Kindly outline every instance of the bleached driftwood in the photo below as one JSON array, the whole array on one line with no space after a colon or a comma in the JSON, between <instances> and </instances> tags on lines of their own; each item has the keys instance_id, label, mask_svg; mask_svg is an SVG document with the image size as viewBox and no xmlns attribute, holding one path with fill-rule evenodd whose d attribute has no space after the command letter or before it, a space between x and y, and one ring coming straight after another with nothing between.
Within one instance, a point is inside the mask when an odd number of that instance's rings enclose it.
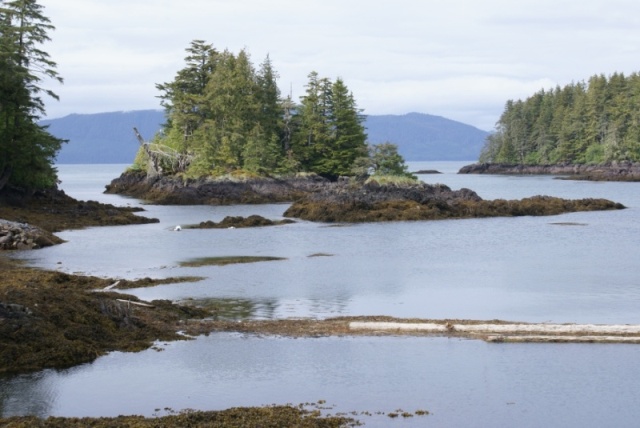
<instances>
[{"instance_id":1,"label":"bleached driftwood","mask_svg":"<svg viewBox=\"0 0 640 428\"><path fill-rule=\"evenodd\" d=\"M116 282L104 288L103 290L108 291L106 290L110 290L118 286L120 282L121 281L116 281Z\"/></svg>"},{"instance_id":2,"label":"bleached driftwood","mask_svg":"<svg viewBox=\"0 0 640 428\"><path fill-rule=\"evenodd\" d=\"M381 333L410 332L429 334L446 334L473 337L479 337L491 342L600 342L609 343L613 342L640 343L640 325L618 324L609 325L593 324L561 324L539 323L492 323L472 322L468 323L434 322L378 322L358 321L349 323L349 328L353 330L367 330Z\"/></svg>"}]
</instances>

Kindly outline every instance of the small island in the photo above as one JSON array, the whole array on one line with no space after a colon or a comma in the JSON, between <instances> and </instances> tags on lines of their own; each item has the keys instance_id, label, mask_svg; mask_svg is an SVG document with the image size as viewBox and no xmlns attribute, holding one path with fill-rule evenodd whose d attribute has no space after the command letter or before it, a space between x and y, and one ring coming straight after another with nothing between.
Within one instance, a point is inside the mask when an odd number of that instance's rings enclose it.
<instances>
[{"instance_id":1,"label":"small island","mask_svg":"<svg viewBox=\"0 0 640 428\"><path fill-rule=\"evenodd\" d=\"M470 189L452 190L443 185L422 183L410 172L396 145L390 142L374 145L367 144L363 120L353 95L341 79L331 80L311 71L306 91L297 105L289 98L282 99L275 83L275 72L268 57L249 80L235 79L235 83L222 86L220 82L237 72L239 63L247 70L254 70L245 51L235 55L227 51L220 53L204 41L193 41L189 49L185 68L178 72L174 81L158 85L168 121L162 132L149 141L139 136L140 148L133 166L106 186L106 192L136 197L155 204L208 204L212 205L292 202L284 216L320 222L358 222L447 219L477 217L532 215L553 215L566 212L625 208L620 204L603 200L570 201L544 196L530 198L520 201L484 201ZM183 104L195 100L200 104L194 111ZM194 75L205 76L204 84L195 85ZM223 103L229 99L236 99L234 103ZM213 224L199 226L221 227ZM424 174L438 171L420 171Z\"/></svg>"},{"instance_id":2,"label":"small island","mask_svg":"<svg viewBox=\"0 0 640 428\"><path fill-rule=\"evenodd\" d=\"M251 215L247 217L237 216L226 216L221 222L215 222L210 220L201 222L196 225L188 225L184 227L187 229L227 229L242 228L255 227L274 226L294 223L294 221L289 219L277 220L271 220L258 215Z\"/></svg>"}]
</instances>

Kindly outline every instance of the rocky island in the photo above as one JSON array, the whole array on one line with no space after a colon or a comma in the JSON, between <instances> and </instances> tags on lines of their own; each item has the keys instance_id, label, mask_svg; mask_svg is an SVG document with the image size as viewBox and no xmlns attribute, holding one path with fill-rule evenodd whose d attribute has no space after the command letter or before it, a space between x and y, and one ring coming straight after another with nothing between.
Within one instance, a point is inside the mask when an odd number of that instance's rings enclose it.
<instances>
[{"instance_id":1,"label":"rocky island","mask_svg":"<svg viewBox=\"0 0 640 428\"><path fill-rule=\"evenodd\" d=\"M517 201L497 200L484 200L470 189L453 190L442 184L427 184L420 181L381 183L374 178L362 180L343 178L334 182L313 174L288 178L217 179L184 180L168 177L147 178L143 173L126 172L107 186L107 192L135 196L154 203L173 204L232 204L292 202L291 206L285 211L284 216L319 222L360 222L436 220L462 218L537 215L555 215L568 212L601 210L624 209L622 204L602 199L569 200L547 196L537 196Z\"/></svg>"}]
</instances>

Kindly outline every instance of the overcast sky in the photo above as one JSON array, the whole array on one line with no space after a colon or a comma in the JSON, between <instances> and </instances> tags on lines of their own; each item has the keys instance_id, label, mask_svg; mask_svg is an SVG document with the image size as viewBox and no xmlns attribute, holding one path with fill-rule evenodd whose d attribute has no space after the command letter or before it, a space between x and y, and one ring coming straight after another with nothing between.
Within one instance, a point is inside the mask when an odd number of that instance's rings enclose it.
<instances>
[{"instance_id":1,"label":"overcast sky","mask_svg":"<svg viewBox=\"0 0 640 428\"><path fill-rule=\"evenodd\" d=\"M401 114L419 112L442 116L491 131L507 100L525 98L537 91L588 79L591 75L640 71L640 2L631 0L285 0L39 0L56 29L50 35L53 41L45 46L66 83L47 85L61 96L60 102L47 101L48 119L71 114L160 108L154 84L171 81L184 63L185 50L193 39L202 39L220 49L236 53L244 47L257 67L268 54L280 76L278 83L284 95L292 91L295 101L303 94L308 72L317 71L321 77L342 77L365 114Z\"/></svg>"}]
</instances>

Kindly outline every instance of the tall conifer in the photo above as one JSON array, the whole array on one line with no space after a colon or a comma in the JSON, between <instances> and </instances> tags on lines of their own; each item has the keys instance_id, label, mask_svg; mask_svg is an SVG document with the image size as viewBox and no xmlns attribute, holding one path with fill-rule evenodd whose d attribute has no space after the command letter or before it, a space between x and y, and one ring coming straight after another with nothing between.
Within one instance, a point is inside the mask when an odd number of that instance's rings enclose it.
<instances>
[{"instance_id":1,"label":"tall conifer","mask_svg":"<svg viewBox=\"0 0 640 428\"><path fill-rule=\"evenodd\" d=\"M0 191L9 186L25 190L31 190L56 186L57 175L53 163L63 141L54 137L36 122L45 114L45 107L41 95L43 93L55 99L59 97L52 91L44 88L43 81L47 79L62 82L62 78L57 74L55 62L51 60L49 54L40 49L40 45L50 40L48 33L54 29L49 20L43 13L43 7L33 0L0 1L0 176Z\"/></svg>"}]
</instances>

